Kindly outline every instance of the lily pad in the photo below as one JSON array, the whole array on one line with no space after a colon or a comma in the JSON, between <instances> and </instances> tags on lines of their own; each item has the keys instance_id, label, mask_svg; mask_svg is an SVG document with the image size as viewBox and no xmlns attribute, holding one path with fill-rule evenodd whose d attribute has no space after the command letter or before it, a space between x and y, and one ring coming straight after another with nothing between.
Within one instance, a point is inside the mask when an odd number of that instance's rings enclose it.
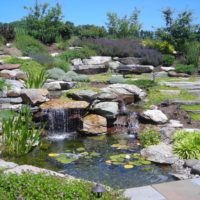
<instances>
[{"instance_id":1,"label":"lily pad","mask_svg":"<svg viewBox=\"0 0 200 200\"><path fill-rule=\"evenodd\" d=\"M48 156L51 157L56 157L60 155L61 154L53 153L49 153Z\"/></svg>"},{"instance_id":2,"label":"lily pad","mask_svg":"<svg viewBox=\"0 0 200 200\"><path fill-rule=\"evenodd\" d=\"M141 164L146 165L150 165L151 163L151 161L145 160L141 160L141 162L140 160Z\"/></svg>"},{"instance_id":3,"label":"lily pad","mask_svg":"<svg viewBox=\"0 0 200 200\"><path fill-rule=\"evenodd\" d=\"M123 162L115 161L111 163L115 165L120 165L125 164Z\"/></svg>"},{"instance_id":4,"label":"lily pad","mask_svg":"<svg viewBox=\"0 0 200 200\"><path fill-rule=\"evenodd\" d=\"M124 168L127 169L131 169L135 166L128 164L130 165L124 165Z\"/></svg>"},{"instance_id":5,"label":"lily pad","mask_svg":"<svg viewBox=\"0 0 200 200\"><path fill-rule=\"evenodd\" d=\"M100 153L94 152L93 151L90 155L90 156L95 157L101 156L100 155Z\"/></svg>"},{"instance_id":6,"label":"lily pad","mask_svg":"<svg viewBox=\"0 0 200 200\"><path fill-rule=\"evenodd\" d=\"M137 159L141 158L141 155L137 153L135 153L131 155L132 158L136 158Z\"/></svg>"},{"instance_id":7,"label":"lily pad","mask_svg":"<svg viewBox=\"0 0 200 200\"><path fill-rule=\"evenodd\" d=\"M76 149L76 151L81 152L85 151L85 148L81 147L80 147Z\"/></svg>"},{"instance_id":8,"label":"lily pad","mask_svg":"<svg viewBox=\"0 0 200 200\"><path fill-rule=\"evenodd\" d=\"M81 155L84 156L88 156L90 154L87 152L82 152Z\"/></svg>"},{"instance_id":9,"label":"lily pad","mask_svg":"<svg viewBox=\"0 0 200 200\"><path fill-rule=\"evenodd\" d=\"M59 155L61 156L56 157L56 160L61 163L64 164L69 164L75 161L76 159L72 157L70 158L69 158L64 154Z\"/></svg>"}]
</instances>

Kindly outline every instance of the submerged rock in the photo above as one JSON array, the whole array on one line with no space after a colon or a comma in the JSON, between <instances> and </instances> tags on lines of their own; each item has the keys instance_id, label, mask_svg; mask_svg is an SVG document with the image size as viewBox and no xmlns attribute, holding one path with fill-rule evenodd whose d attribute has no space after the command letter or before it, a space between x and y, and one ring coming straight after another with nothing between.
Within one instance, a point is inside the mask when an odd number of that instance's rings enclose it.
<instances>
[{"instance_id":1,"label":"submerged rock","mask_svg":"<svg viewBox=\"0 0 200 200\"><path fill-rule=\"evenodd\" d=\"M89 114L91 115L88 115L82 119L83 127L81 131L82 132L84 132L86 134L96 135L101 134L105 134L107 131L107 122L106 118L98 115L93 114Z\"/></svg>"},{"instance_id":2,"label":"submerged rock","mask_svg":"<svg viewBox=\"0 0 200 200\"><path fill-rule=\"evenodd\" d=\"M172 164L178 160L178 159L174 154L173 156L172 146L164 143L161 143L157 145L153 145L148 147L141 150L141 154L145 159L156 163L167 164Z\"/></svg>"},{"instance_id":3,"label":"submerged rock","mask_svg":"<svg viewBox=\"0 0 200 200\"><path fill-rule=\"evenodd\" d=\"M60 108L67 109L75 109L73 108L80 109L86 109L89 105L89 103L85 101L70 101L67 99L54 99L56 100L51 100L45 103L44 103L39 107L42 109L62 109Z\"/></svg>"}]
</instances>

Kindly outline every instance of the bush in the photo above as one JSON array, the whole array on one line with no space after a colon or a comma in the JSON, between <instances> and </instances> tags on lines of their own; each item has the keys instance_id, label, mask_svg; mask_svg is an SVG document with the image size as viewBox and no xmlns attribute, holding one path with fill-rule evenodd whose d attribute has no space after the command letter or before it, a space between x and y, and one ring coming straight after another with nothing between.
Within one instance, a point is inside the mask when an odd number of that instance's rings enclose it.
<instances>
[{"instance_id":1,"label":"bush","mask_svg":"<svg viewBox=\"0 0 200 200\"><path fill-rule=\"evenodd\" d=\"M154 130L147 130L149 131L142 132L139 136L140 144L145 147L147 147L151 145L155 145L159 143L160 141L160 133Z\"/></svg>"},{"instance_id":2,"label":"bush","mask_svg":"<svg viewBox=\"0 0 200 200\"><path fill-rule=\"evenodd\" d=\"M124 81L124 79L122 75L114 75L116 76L112 76L108 81L109 83L114 84L119 83L123 83Z\"/></svg>"},{"instance_id":3,"label":"bush","mask_svg":"<svg viewBox=\"0 0 200 200\"><path fill-rule=\"evenodd\" d=\"M173 54L174 50L175 52L174 46L169 43L166 41L157 41L153 43L153 48L154 48L160 51L161 53L166 54Z\"/></svg>"},{"instance_id":4,"label":"bush","mask_svg":"<svg viewBox=\"0 0 200 200\"><path fill-rule=\"evenodd\" d=\"M175 70L177 73L185 73L191 75L195 73L197 69L196 69L194 65L189 65L177 64Z\"/></svg>"},{"instance_id":5,"label":"bush","mask_svg":"<svg viewBox=\"0 0 200 200\"><path fill-rule=\"evenodd\" d=\"M28 108L24 107L25 108L22 108L17 116L10 117L9 119L3 119L2 128L2 152L4 155L13 156L20 156L24 154L27 154L39 141L41 133L41 130L36 130L35 126L32 122L32 119L31 114Z\"/></svg>"},{"instance_id":6,"label":"bush","mask_svg":"<svg viewBox=\"0 0 200 200\"><path fill-rule=\"evenodd\" d=\"M58 57L55 57L54 60L53 65L52 63L53 67L62 69L63 70L66 72L70 70L70 66L69 62L63 60Z\"/></svg>"},{"instance_id":7,"label":"bush","mask_svg":"<svg viewBox=\"0 0 200 200\"><path fill-rule=\"evenodd\" d=\"M13 26L9 24L1 24L0 22L0 36L2 36L7 42L10 41L14 40L15 36L15 32Z\"/></svg>"},{"instance_id":8,"label":"bush","mask_svg":"<svg viewBox=\"0 0 200 200\"><path fill-rule=\"evenodd\" d=\"M163 54L162 60L162 64L165 66L172 66L174 62L175 59L174 56L166 54L164 56Z\"/></svg>"},{"instance_id":9,"label":"bush","mask_svg":"<svg viewBox=\"0 0 200 200\"><path fill-rule=\"evenodd\" d=\"M52 200L73 200L77 199L84 200L92 200L99 199L91 191L92 187L94 187L94 183L87 182L80 180L78 180L59 178L43 174L38 174L24 173L20 175L12 174L7 175L3 174L0 175L0 185L1 199L4 200L25 199L34 200L38 199L39 200L47 200L45 199ZM104 193L101 199L104 200L121 200L126 199L118 193L111 191Z\"/></svg>"},{"instance_id":10,"label":"bush","mask_svg":"<svg viewBox=\"0 0 200 200\"><path fill-rule=\"evenodd\" d=\"M30 36L26 35L17 35L16 38L15 42L15 46L20 50L21 50L24 56L31 56L37 54L37 55L40 54L48 54L47 49L45 49L44 45L37 40Z\"/></svg>"},{"instance_id":11,"label":"bush","mask_svg":"<svg viewBox=\"0 0 200 200\"><path fill-rule=\"evenodd\" d=\"M173 149L174 153L180 157L182 159L200 159L200 133L199 131L191 132L183 131L179 131L174 134L173 143Z\"/></svg>"},{"instance_id":12,"label":"bush","mask_svg":"<svg viewBox=\"0 0 200 200\"><path fill-rule=\"evenodd\" d=\"M30 71L26 74L28 74L28 77L25 83L27 88L42 88L44 84L48 78L48 76L46 72L46 70L41 70L41 72L36 74Z\"/></svg>"},{"instance_id":13,"label":"bush","mask_svg":"<svg viewBox=\"0 0 200 200\"><path fill-rule=\"evenodd\" d=\"M125 82L126 84L130 84L138 86L138 87L143 89L147 89L151 87L153 87L157 85L156 82L155 82L151 80L143 79L139 79L141 80L126 80Z\"/></svg>"},{"instance_id":14,"label":"bush","mask_svg":"<svg viewBox=\"0 0 200 200\"><path fill-rule=\"evenodd\" d=\"M53 68L49 70L48 69L48 74L49 78L51 78L57 80L62 80L65 75L65 71L59 68Z\"/></svg>"},{"instance_id":15,"label":"bush","mask_svg":"<svg viewBox=\"0 0 200 200\"><path fill-rule=\"evenodd\" d=\"M87 47L84 47L79 50L69 50L61 54L59 57L63 60L68 62L76 58L84 59L85 58L89 58L91 56L95 56L96 54L97 53L93 50Z\"/></svg>"}]
</instances>

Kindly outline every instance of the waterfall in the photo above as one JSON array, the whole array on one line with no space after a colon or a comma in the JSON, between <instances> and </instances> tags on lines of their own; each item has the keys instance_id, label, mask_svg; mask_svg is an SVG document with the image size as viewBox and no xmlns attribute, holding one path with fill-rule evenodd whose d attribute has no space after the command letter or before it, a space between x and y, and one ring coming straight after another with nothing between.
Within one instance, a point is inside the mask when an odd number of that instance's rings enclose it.
<instances>
[{"instance_id":1,"label":"waterfall","mask_svg":"<svg viewBox=\"0 0 200 200\"><path fill-rule=\"evenodd\" d=\"M61 134L59 135L64 134L69 132L73 132L77 130L80 124L80 119L82 115L83 117L83 110L81 109L66 109L61 108L57 109L45 109L42 111L43 115L43 122L44 120L47 124L46 125L48 131L48 135Z\"/></svg>"},{"instance_id":2,"label":"waterfall","mask_svg":"<svg viewBox=\"0 0 200 200\"><path fill-rule=\"evenodd\" d=\"M128 134L132 135L136 135L139 128L139 125L138 116L136 112L131 112L128 116L128 125L127 130L128 128Z\"/></svg>"}]
</instances>

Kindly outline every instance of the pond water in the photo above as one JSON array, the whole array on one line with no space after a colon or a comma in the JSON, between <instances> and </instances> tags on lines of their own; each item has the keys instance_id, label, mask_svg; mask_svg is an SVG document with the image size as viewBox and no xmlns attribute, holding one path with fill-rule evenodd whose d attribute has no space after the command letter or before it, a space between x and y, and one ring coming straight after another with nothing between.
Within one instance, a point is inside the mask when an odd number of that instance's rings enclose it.
<instances>
[{"instance_id":1,"label":"pond water","mask_svg":"<svg viewBox=\"0 0 200 200\"><path fill-rule=\"evenodd\" d=\"M110 186L117 189L121 189L140 186L157 183L165 182L174 180L172 176L168 174L172 170L170 166L162 165L157 165L152 163L148 163L142 164L138 162L133 162L133 160L138 161L138 153L140 149L138 145L137 140L124 134L120 135L114 135L90 137L83 137L75 133L71 133L63 135L58 133L56 136L54 133L53 137L44 140L42 145L23 157L12 160L20 164L30 164L36 166L54 170L63 173L71 175L75 177L97 182ZM68 154L77 156L81 155L85 155L68 164L62 164L62 162L57 161L55 155L68 155ZM129 163L130 157L134 158L132 161L133 168L129 169L124 168L125 163ZM114 162L110 161L113 155L115 156L120 154L124 157Z\"/></svg>"}]
</instances>

